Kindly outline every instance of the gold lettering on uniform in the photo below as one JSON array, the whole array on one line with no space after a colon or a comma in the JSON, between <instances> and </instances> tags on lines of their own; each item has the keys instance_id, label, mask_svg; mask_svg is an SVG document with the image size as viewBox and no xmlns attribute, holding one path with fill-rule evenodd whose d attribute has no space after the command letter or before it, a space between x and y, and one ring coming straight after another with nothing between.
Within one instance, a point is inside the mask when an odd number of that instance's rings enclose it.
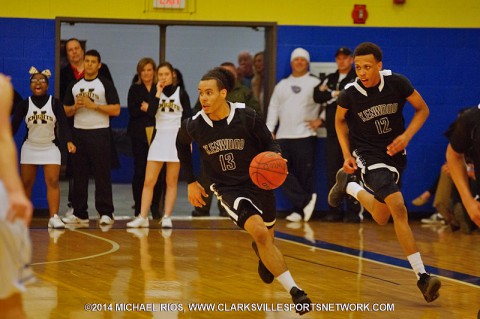
<instances>
[{"instance_id":1,"label":"gold lettering on uniform","mask_svg":"<svg viewBox=\"0 0 480 319\"><path fill-rule=\"evenodd\" d=\"M173 102L171 101L168 102L164 100L159 104L158 108L159 108L161 112L170 112L181 111L181 107Z\"/></svg>"},{"instance_id":2,"label":"gold lettering on uniform","mask_svg":"<svg viewBox=\"0 0 480 319\"><path fill-rule=\"evenodd\" d=\"M367 109L357 113L357 114L363 122L366 122L377 117L380 117L385 115L397 113L398 109L398 103L391 103L389 104L382 104L374 106L371 107Z\"/></svg>"},{"instance_id":3,"label":"gold lettering on uniform","mask_svg":"<svg viewBox=\"0 0 480 319\"><path fill-rule=\"evenodd\" d=\"M46 114L41 114L35 114L29 117L28 117L27 121L29 122L41 120L39 121L53 121L53 117L50 116Z\"/></svg>"},{"instance_id":4,"label":"gold lettering on uniform","mask_svg":"<svg viewBox=\"0 0 480 319\"><path fill-rule=\"evenodd\" d=\"M75 96L78 97L87 97L91 99L92 101L99 100L99 95L95 94L93 90L95 89L90 89L87 91L83 90L85 89L80 89L80 92Z\"/></svg>"},{"instance_id":5,"label":"gold lettering on uniform","mask_svg":"<svg viewBox=\"0 0 480 319\"><path fill-rule=\"evenodd\" d=\"M214 141L204 145L203 146L204 151L209 155L211 155L222 151L237 150L242 150L244 149L245 141L244 139L220 139L215 141Z\"/></svg>"}]
</instances>

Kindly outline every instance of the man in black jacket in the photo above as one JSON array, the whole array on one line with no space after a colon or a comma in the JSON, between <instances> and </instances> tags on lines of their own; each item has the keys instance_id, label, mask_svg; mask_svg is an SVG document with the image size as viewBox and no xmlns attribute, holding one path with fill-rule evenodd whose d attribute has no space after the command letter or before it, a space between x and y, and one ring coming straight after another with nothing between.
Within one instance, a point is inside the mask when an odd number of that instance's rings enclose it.
<instances>
[{"instance_id":1,"label":"man in black jacket","mask_svg":"<svg viewBox=\"0 0 480 319\"><path fill-rule=\"evenodd\" d=\"M325 126L327 131L326 146L326 155L327 175L328 189L332 188L336 181L335 177L337 171L343 166L343 157L335 129L335 114L337 106L337 98L340 92L345 86L356 78L356 73L352 66L353 60L352 53L350 49L346 47L341 47L336 51L335 60L338 68L336 72L329 74L318 86L314 88L314 101L322 104L322 112L318 121L321 127L321 121L325 121ZM331 212L322 218L328 221L336 221L344 219L345 222L360 222L358 214L361 206L352 197L347 200L347 211L343 212L341 205L339 208L330 207Z\"/></svg>"}]
</instances>

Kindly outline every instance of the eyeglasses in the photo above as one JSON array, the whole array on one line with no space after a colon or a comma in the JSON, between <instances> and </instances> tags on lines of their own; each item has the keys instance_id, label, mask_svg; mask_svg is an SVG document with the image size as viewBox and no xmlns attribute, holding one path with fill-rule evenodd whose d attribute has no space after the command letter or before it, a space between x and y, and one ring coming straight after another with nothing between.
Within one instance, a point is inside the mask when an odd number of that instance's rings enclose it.
<instances>
[{"instance_id":1,"label":"eyeglasses","mask_svg":"<svg viewBox=\"0 0 480 319\"><path fill-rule=\"evenodd\" d=\"M31 79L30 82L33 83L47 83L47 80L43 78L38 79L34 78L35 79Z\"/></svg>"}]
</instances>

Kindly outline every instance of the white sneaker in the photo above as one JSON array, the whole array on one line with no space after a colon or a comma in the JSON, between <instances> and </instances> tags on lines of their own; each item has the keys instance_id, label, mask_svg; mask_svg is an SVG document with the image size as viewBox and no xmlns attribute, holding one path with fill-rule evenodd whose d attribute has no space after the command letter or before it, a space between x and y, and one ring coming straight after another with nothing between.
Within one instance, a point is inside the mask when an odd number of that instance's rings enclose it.
<instances>
[{"instance_id":1,"label":"white sneaker","mask_svg":"<svg viewBox=\"0 0 480 319\"><path fill-rule=\"evenodd\" d=\"M57 214L54 214L54 216L50 218L48 224L48 228L57 228L55 229L61 228L65 228L65 225Z\"/></svg>"},{"instance_id":2,"label":"white sneaker","mask_svg":"<svg viewBox=\"0 0 480 319\"><path fill-rule=\"evenodd\" d=\"M149 227L149 222L148 218L143 218L143 217L139 215L133 220L127 223L126 226L131 228L148 227Z\"/></svg>"},{"instance_id":3,"label":"white sneaker","mask_svg":"<svg viewBox=\"0 0 480 319\"><path fill-rule=\"evenodd\" d=\"M286 217L286 221L287 220L291 222L298 222L303 220L302 216L296 212L294 212L292 213Z\"/></svg>"},{"instance_id":4,"label":"white sneaker","mask_svg":"<svg viewBox=\"0 0 480 319\"><path fill-rule=\"evenodd\" d=\"M115 222L114 221L110 216L106 215L102 215L99 221L100 225L111 225Z\"/></svg>"},{"instance_id":5,"label":"white sneaker","mask_svg":"<svg viewBox=\"0 0 480 319\"><path fill-rule=\"evenodd\" d=\"M89 223L89 219L81 219L74 215L70 215L70 216L62 218L62 221L66 224L84 224Z\"/></svg>"},{"instance_id":6,"label":"white sneaker","mask_svg":"<svg viewBox=\"0 0 480 319\"><path fill-rule=\"evenodd\" d=\"M303 208L304 217L304 221L307 222L309 221L312 215L315 208L316 201L317 197L317 194L316 193L312 193L311 199L307 205Z\"/></svg>"},{"instance_id":7,"label":"white sneaker","mask_svg":"<svg viewBox=\"0 0 480 319\"><path fill-rule=\"evenodd\" d=\"M69 216L73 215L74 210L73 207L67 207L69 208L65 211L64 215L65 217L69 217Z\"/></svg>"},{"instance_id":8,"label":"white sneaker","mask_svg":"<svg viewBox=\"0 0 480 319\"><path fill-rule=\"evenodd\" d=\"M425 224L444 224L446 223L445 220L442 215L438 213L434 213L428 218L421 219L421 222Z\"/></svg>"},{"instance_id":9,"label":"white sneaker","mask_svg":"<svg viewBox=\"0 0 480 319\"><path fill-rule=\"evenodd\" d=\"M164 216L161 221L160 224L161 222L161 227L164 228L171 228L173 227L171 219L169 216Z\"/></svg>"}]
</instances>

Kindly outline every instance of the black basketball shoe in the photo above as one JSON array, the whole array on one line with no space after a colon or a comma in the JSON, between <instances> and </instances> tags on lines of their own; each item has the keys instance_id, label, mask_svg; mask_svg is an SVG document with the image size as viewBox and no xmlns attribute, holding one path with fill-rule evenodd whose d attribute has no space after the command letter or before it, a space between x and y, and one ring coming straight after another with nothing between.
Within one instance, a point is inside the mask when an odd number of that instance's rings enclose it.
<instances>
[{"instance_id":1,"label":"black basketball shoe","mask_svg":"<svg viewBox=\"0 0 480 319\"><path fill-rule=\"evenodd\" d=\"M328 197L328 204L333 207L338 207L341 203L343 198L346 194L346 188L349 181L349 177L350 175L344 172L343 168L341 168L337 171L336 176L336 182L329 192Z\"/></svg>"},{"instance_id":2,"label":"black basketball shoe","mask_svg":"<svg viewBox=\"0 0 480 319\"><path fill-rule=\"evenodd\" d=\"M427 273L422 273L424 274L420 274L419 273L420 277L417 283L418 288L419 288L423 295L426 301L430 303L431 302L435 300L439 297L439 292L438 292L441 286L441 282L437 277L431 276Z\"/></svg>"},{"instance_id":3,"label":"black basketball shoe","mask_svg":"<svg viewBox=\"0 0 480 319\"><path fill-rule=\"evenodd\" d=\"M295 305L295 309L298 314L302 315L311 311L312 303L305 292L297 287L293 287L290 291L290 295L292 296L292 300Z\"/></svg>"},{"instance_id":4,"label":"black basketball shoe","mask_svg":"<svg viewBox=\"0 0 480 319\"><path fill-rule=\"evenodd\" d=\"M259 255L257 246L255 241L252 241L252 247L255 253L259 259L258 268L258 273L263 282L267 284L271 284L273 282L275 278L273 274L268 270L261 260Z\"/></svg>"}]
</instances>

